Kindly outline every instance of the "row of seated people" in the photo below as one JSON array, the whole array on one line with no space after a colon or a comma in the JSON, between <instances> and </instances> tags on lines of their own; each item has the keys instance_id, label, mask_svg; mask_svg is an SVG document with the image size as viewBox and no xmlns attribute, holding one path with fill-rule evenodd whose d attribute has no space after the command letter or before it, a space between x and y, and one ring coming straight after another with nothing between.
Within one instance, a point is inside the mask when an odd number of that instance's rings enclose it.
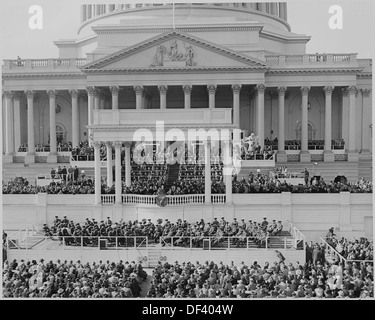
<instances>
[{"instance_id":1,"label":"row of seated people","mask_svg":"<svg viewBox=\"0 0 375 320\"><path fill-rule=\"evenodd\" d=\"M205 185L204 178L195 177L197 178L184 177L186 178L181 178L177 181L172 184L165 194L170 195L175 195L196 194L205 194ZM217 178L211 178L211 194L225 194L225 185L222 180L222 176Z\"/></svg>"},{"instance_id":2,"label":"row of seated people","mask_svg":"<svg viewBox=\"0 0 375 320\"><path fill-rule=\"evenodd\" d=\"M336 181L325 182L323 178L313 180L311 184L305 185L292 185L282 181L282 178L277 179L268 174L257 174L255 179L250 177L247 179L243 177L238 180L236 175L232 180L232 193L279 193L283 192L300 193L338 193L343 191L353 193L372 193L373 186L371 181L367 181L362 178L355 183ZM37 186L31 183L27 179L19 177L11 179L8 182L2 181L2 190L3 194L34 194L38 193L61 194L91 194L95 193L94 184L94 179L88 177L81 173L78 180L74 180L53 182L46 186ZM156 195L160 187L165 185L165 176L143 181L137 181L133 180L130 188L123 186L122 193ZM186 178L175 183L175 190L181 194L204 194L204 179ZM211 193L225 193L225 185L221 178L212 178ZM114 185L108 186L102 177L101 190L101 194L108 194L115 193Z\"/></svg>"},{"instance_id":3,"label":"row of seated people","mask_svg":"<svg viewBox=\"0 0 375 320\"><path fill-rule=\"evenodd\" d=\"M326 242L338 253L344 258L348 260L373 260L373 242L368 239L364 237L356 238L354 237L350 239L345 237L337 238L333 227L329 229L329 230L326 236Z\"/></svg>"},{"instance_id":4,"label":"row of seated people","mask_svg":"<svg viewBox=\"0 0 375 320\"><path fill-rule=\"evenodd\" d=\"M72 151L72 143L70 142L58 142L57 145L57 151L60 152L68 152ZM36 144L35 147L35 151L38 152L50 152L50 145L48 144ZM18 148L18 152L27 152L28 148L28 144L26 143L22 143Z\"/></svg>"},{"instance_id":5,"label":"row of seated people","mask_svg":"<svg viewBox=\"0 0 375 320\"><path fill-rule=\"evenodd\" d=\"M347 181L343 182L335 179L335 181L325 182L321 176L320 179L313 178L309 184L304 184L292 185L287 183L281 178L277 178L277 175L273 174L259 174L261 173L254 174L251 172L248 178L242 177L239 179L235 176L232 183L232 189L233 193L279 193L283 192L300 193L338 193L344 191L352 193L372 193L373 186L371 181L367 181L362 178L357 183L351 183Z\"/></svg>"},{"instance_id":6,"label":"row of seated people","mask_svg":"<svg viewBox=\"0 0 375 320\"><path fill-rule=\"evenodd\" d=\"M108 261L88 262L84 263L80 260L74 261L58 260L46 262L43 258L38 261L34 260L15 259L12 261L5 260L2 271L2 288L3 298L37 298L41 299L52 298L72 299L81 298L137 298L145 295L147 293L142 291L141 284L144 283L148 276L141 263L133 261L124 261L113 262Z\"/></svg>"},{"instance_id":7,"label":"row of seated people","mask_svg":"<svg viewBox=\"0 0 375 320\"><path fill-rule=\"evenodd\" d=\"M167 165L165 164L149 164L143 163L145 164L132 164L132 179L137 180L141 180L154 178L159 177L163 177L166 175L167 169Z\"/></svg>"},{"instance_id":8,"label":"row of seated people","mask_svg":"<svg viewBox=\"0 0 375 320\"><path fill-rule=\"evenodd\" d=\"M222 262L216 263L212 261L198 262L160 262L153 270L153 277L146 298L164 298L168 299L175 298L224 298L241 299L245 298L296 299L329 299L333 298L342 299L373 299L374 295L373 274L373 266L362 264L350 264L346 265L339 263L319 262L315 265L310 263L288 263L283 255L277 252L273 263L265 262L263 266L254 261L248 264L243 261L237 266L233 261L227 265Z\"/></svg>"},{"instance_id":9,"label":"row of seated people","mask_svg":"<svg viewBox=\"0 0 375 320\"><path fill-rule=\"evenodd\" d=\"M212 222L206 222L202 219L193 223L180 219L173 223L168 219L163 220L159 218L154 224L151 219L139 221L127 221L121 220L118 222L113 223L110 217L99 222L94 219L87 219L81 223L76 223L65 216L61 219L57 215L51 227L44 223L43 230L45 236L55 240L59 240L61 244L70 245L97 246L99 238L107 239L110 244L120 246L128 246L132 247L136 244L142 243L145 236L149 241L157 243L161 241L163 245L168 244L172 244L175 246L190 246L190 240L194 247L202 247L204 238L211 238L212 246L220 246L227 237L231 237L232 245L242 246L246 246L248 237L260 247L265 247L268 236L279 236L283 228L281 221L269 223L265 217L261 223L250 220L247 222L243 219L239 222L235 217L232 222L226 221L223 216L219 221L216 217Z\"/></svg>"},{"instance_id":10,"label":"row of seated people","mask_svg":"<svg viewBox=\"0 0 375 320\"><path fill-rule=\"evenodd\" d=\"M83 141L78 144L80 145L73 148L71 154L71 158L75 161L93 161L95 160L94 151L94 147L90 145L88 141ZM100 146L100 156L101 160L105 159L107 156L107 149L105 143L101 143ZM114 154L114 150L112 150L113 156Z\"/></svg>"}]
</instances>

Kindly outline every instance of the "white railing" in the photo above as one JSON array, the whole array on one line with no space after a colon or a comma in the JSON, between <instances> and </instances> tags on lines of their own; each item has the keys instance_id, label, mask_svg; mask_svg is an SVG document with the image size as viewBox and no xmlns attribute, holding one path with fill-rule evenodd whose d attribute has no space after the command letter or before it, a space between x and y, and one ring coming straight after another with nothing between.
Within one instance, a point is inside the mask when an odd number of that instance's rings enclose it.
<instances>
[{"instance_id":1,"label":"white railing","mask_svg":"<svg viewBox=\"0 0 375 320\"><path fill-rule=\"evenodd\" d=\"M287 55L286 57L285 55L285 60L286 64L302 64L303 62L303 55Z\"/></svg>"},{"instance_id":2,"label":"white railing","mask_svg":"<svg viewBox=\"0 0 375 320\"><path fill-rule=\"evenodd\" d=\"M59 68L72 68L70 67L76 68L83 65L87 62L87 59L83 58L62 59L58 58L54 58L50 59L22 59L4 60L4 70L16 69L21 68L29 68L33 69L44 68L52 69Z\"/></svg>"},{"instance_id":3,"label":"white railing","mask_svg":"<svg viewBox=\"0 0 375 320\"><path fill-rule=\"evenodd\" d=\"M175 195L167 196L168 198L168 205L177 205L196 204L200 204L204 203L205 199L205 195L199 194L191 194L187 195Z\"/></svg>"},{"instance_id":4,"label":"white railing","mask_svg":"<svg viewBox=\"0 0 375 320\"><path fill-rule=\"evenodd\" d=\"M290 227L289 231L292 236L294 240L294 248L297 248L300 243L302 243L302 247L304 251L305 249L305 237L303 233L291 223L290 222Z\"/></svg>"},{"instance_id":5,"label":"white railing","mask_svg":"<svg viewBox=\"0 0 375 320\"><path fill-rule=\"evenodd\" d=\"M104 204L114 204L115 202L115 195L113 194L109 194L111 195L101 195L101 203Z\"/></svg>"},{"instance_id":6,"label":"white railing","mask_svg":"<svg viewBox=\"0 0 375 320\"><path fill-rule=\"evenodd\" d=\"M336 62L350 62L351 60L351 56L347 54L334 54L333 57L333 61Z\"/></svg>"},{"instance_id":7,"label":"white railing","mask_svg":"<svg viewBox=\"0 0 375 320\"><path fill-rule=\"evenodd\" d=\"M212 194L211 196L211 200L212 204L225 204L226 202L226 195L224 194Z\"/></svg>"},{"instance_id":8,"label":"white railing","mask_svg":"<svg viewBox=\"0 0 375 320\"><path fill-rule=\"evenodd\" d=\"M122 197L122 203L125 204L138 204L155 205L156 203L156 195L145 195L127 194L123 194Z\"/></svg>"},{"instance_id":9,"label":"white railing","mask_svg":"<svg viewBox=\"0 0 375 320\"><path fill-rule=\"evenodd\" d=\"M278 65L279 63L279 56L277 55L267 55L269 56L265 56L266 62L272 65Z\"/></svg>"},{"instance_id":10,"label":"white railing","mask_svg":"<svg viewBox=\"0 0 375 320\"><path fill-rule=\"evenodd\" d=\"M357 63L357 59L356 54L327 54L325 53L321 54L316 54L294 55L266 55L265 58L266 62L272 66L276 66L297 65L313 66L318 65L352 65Z\"/></svg>"}]
</instances>

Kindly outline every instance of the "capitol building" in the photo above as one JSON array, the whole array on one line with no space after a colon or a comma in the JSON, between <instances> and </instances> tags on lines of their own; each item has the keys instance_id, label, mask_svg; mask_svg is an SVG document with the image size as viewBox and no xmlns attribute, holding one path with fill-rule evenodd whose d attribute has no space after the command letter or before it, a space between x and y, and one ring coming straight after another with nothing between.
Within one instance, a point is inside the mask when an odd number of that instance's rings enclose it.
<instances>
[{"instance_id":1,"label":"capitol building","mask_svg":"<svg viewBox=\"0 0 375 320\"><path fill-rule=\"evenodd\" d=\"M316 240L332 226L348 235L364 236L372 232L372 194L305 195L281 194L235 194L232 189L232 174L223 175L224 191L220 194L211 193L210 145L218 144L222 156L230 154L233 143L255 136L261 149L270 151L273 157L256 159L242 158L239 176L247 177L250 170L266 172L279 167L287 167L289 172L301 172L307 167L311 177L318 176L329 182L342 175L350 182L356 182L362 178L372 182L372 59L362 59L354 52L305 52L310 36L293 32L288 20L287 4L283 2L239 3L149 4L82 4L77 34L70 39L53 41L58 50L58 57L46 58L40 49L40 59L6 59L2 61L3 103L3 180L8 180L17 173L48 174L53 166L77 166L95 181L95 194L76 195L4 195L4 227L13 228L52 223L54 216L66 214L82 221L87 217L122 219L166 218L194 220L226 217L226 219L255 217L258 222L264 217L291 223L311 239ZM191 129L209 131L230 132L227 136L211 137L211 142L203 142L196 138L192 143L205 154L203 195L174 197L165 208L156 207L154 197L123 194L122 183L129 187L136 172L132 168L131 151L143 131L144 142L154 148L167 147L172 142L186 139ZM94 158L80 161L72 156L72 150L85 140L94 148ZM116 187L112 195L101 194L101 180ZM160 125L164 131L162 137L158 136Z\"/></svg>"}]
</instances>

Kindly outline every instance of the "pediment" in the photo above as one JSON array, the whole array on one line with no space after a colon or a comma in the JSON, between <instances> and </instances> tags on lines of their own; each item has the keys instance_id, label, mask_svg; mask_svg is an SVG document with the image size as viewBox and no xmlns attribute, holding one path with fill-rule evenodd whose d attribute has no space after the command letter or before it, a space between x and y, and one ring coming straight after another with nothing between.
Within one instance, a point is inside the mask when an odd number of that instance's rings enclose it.
<instances>
[{"instance_id":1,"label":"pediment","mask_svg":"<svg viewBox=\"0 0 375 320\"><path fill-rule=\"evenodd\" d=\"M246 56L198 38L179 32L173 31L145 41L129 48L123 49L107 56L92 62L81 67L83 72L111 70L148 69L179 69L184 68L188 69L203 68L213 69L225 68L267 69L269 66L264 62L257 59Z\"/></svg>"}]
</instances>

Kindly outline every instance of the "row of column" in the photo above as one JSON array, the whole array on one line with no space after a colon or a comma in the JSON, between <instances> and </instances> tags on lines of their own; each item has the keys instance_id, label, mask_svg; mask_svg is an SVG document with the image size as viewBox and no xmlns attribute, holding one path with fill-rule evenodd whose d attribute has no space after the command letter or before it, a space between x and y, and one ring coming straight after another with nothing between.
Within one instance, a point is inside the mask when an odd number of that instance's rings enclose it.
<instances>
[{"instance_id":1,"label":"row of column","mask_svg":"<svg viewBox=\"0 0 375 320\"><path fill-rule=\"evenodd\" d=\"M20 132L19 128L21 124L20 117L20 92L4 91L5 101L6 119L5 123L6 127L6 134L5 155L13 155L17 147L21 145ZM28 155L35 155L35 144L34 121L34 99L37 91L28 90L23 93L25 93L27 100L27 131ZM57 157L56 122L56 90L48 90L47 93L49 97L49 114L50 136L50 156L54 156ZM70 90L72 101L72 140L73 146L77 146L79 143L79 127L78 90ZM13 123L17 124L18 128L14 128Z\"/></svg>"},{"instance_id":2,"label":"row of column","mask_svg":"<svg viewBox=\"0 0 375 320\"><path fill-rule=\"evenodd\" d=\"M99 88L91 86L86 88L86 90L88 95L90 108L91 110L100 108L100 95L101 93ZM144 109L143 98L144 90L144 86L138 85L133 87L135 93L136 99L136 109ZM193 85L183 85L182 87L184 94L184 109L191 109L191 93L193 89ZM167 95L168 87L167 85L159 85L158 89L160 96L160 109L166 109L167 105L166 100ZM111 92L112 98L112 109L114 110L118 109L118 101L119 91L122 89L118 86L110 86L109 88ZM207 85L207 87L209 98L209 108L215 108L215 96L217 88L217 85ZM239 104L239 90L241 89L241 85L234 84L236 85L232 85L233 97L234 105L236 100L238 106Z\"/></svg>"},{"instance_id":3,"label":"row of column","mask_svg":"<svg viewBox=\"0 0 375 320\"><path fill-rule=\"evenodd\" d=\"M20 132L14 128L14 123L20 124L20 92L4 91L5 102L6 132L5 151L6 155L12 155L20 144ZM343 112L342 126L348 125L348 131L345 126L342 132L347 131L347 152L355 153L355 97L357 89L354 85L343 89L343 108L348 108L348 113ZM325 95L325 153L327 161L334 161L331 152L332 122L332 98L333 86L327 86L323 88ZM308 156L308 98L310 87L304 86L300 88L302 98L301 137L301 153L302 157ZM29 155L35 155L34 120L34 101L35 91L27 90L25 94L27 98L28 150ZM56 133L56 90L48 90L49 101L50 147L50 156L57 156ZM260 145L264 147L264 101L265 85L260 84L255 87L257 94L257 133ZM279 115L278 150L279 154L285 153L284 147L285 121L284 116L286 87L278 87L279 105ZM72 144L76 147L79 143L79 127L78 90L70 90L72 107ZM92 110L100 108L100 91L94 87L87 87L88 103L88 124L93 125L93 114ZM233 99L233 124L240 129L240 96L241 84L232 85ZM215 109L215 101L216 85L208 85L209 103L209 109ZM112 110L118 109L118 96L120 89L117 85L110 87L112 95ZM184 97L186 110L191 107L191 85L183 85ZM136 109L142 109L143 86L135 86L136 100ZM166 108L166 102L167 86L159 86L161 110ZM370 96L366 93L365 97Z\"/></svg>"},{"instance_id":4,"label":"row of column","mask_svg":"<svg viewBox=\"0 0 375 320\"><path fill-rule=\"evenodd\" d=\"M106 167L107 178L106 182L108 186L112 186L113 182L113 178L112 171L113 167L112 156L112 148L115 147L115 204L122 204L122 198L121 155L122 142L106 142L107 158L107 169ZM223 154L224 156L223 177L226 187L226 203L232 203L232 171L233 165L232 161L229 141L223 141ZM95 204L101 204L101 176L100 153L101 144L98 140L93 142L95 160L94 161L95 195ZM209 141L204 143L205 149L205 204L211 204L211 144ZM131 184L131 163L130 142L125 142L125 184L128 188Z\"/></svg>"},{"instance_id":5,"label":"row of column","mask_svg":"<svg viewBox=\"0 0 375 320\"><path fill-rule=\"evenodd\" d=\"M115 202L118 204L122 203L121 194L122 196L122 182L121 171L122 173L121 156L122 142L106 142L107 160L106 174L107 179L106 182L108 186L112 186L115 180ZM95 203L97 204L101 203L101 174L100 155L100 151L101 143L95 140L93 143L95 160L94 161L95 194ZM131 145L130 142L125 142L125 184L128 188L131 184L131 156L130 149ZM114 180L113 178L113 172L112 149L114 145L115 151L115 174Z\"/></svg>"}]
</instances>

